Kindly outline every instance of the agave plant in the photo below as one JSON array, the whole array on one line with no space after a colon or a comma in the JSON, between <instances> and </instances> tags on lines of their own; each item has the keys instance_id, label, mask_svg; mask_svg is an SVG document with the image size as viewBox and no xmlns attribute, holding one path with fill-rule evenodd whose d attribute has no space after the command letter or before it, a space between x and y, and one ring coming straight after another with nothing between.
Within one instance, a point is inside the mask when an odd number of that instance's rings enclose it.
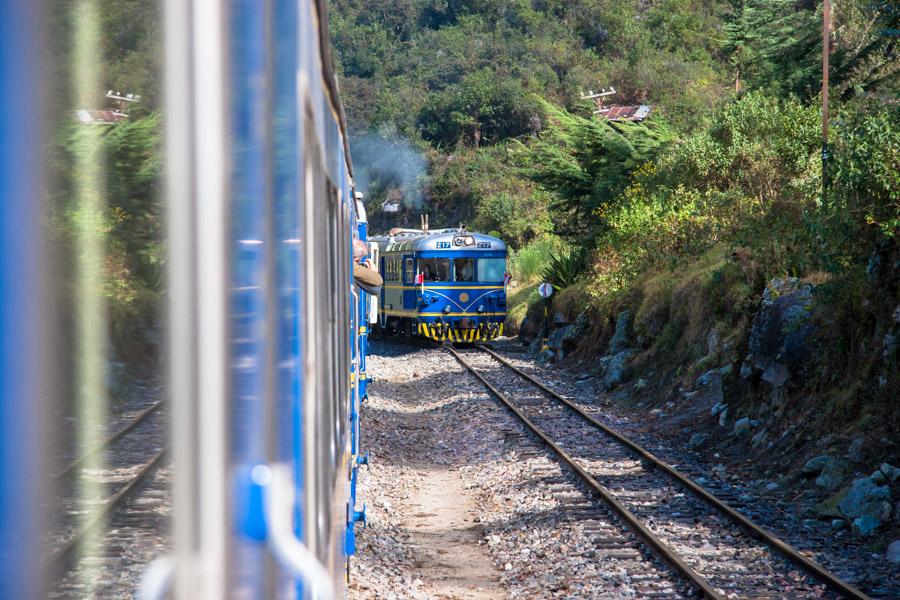
<instances>
[{"instance_id":1,"label":"agave plant","mask_svg":"<svg viewBox=\"0 0 900 600\"><path fill-rule=\"evenodd\" d=\"M557 289L563 289L573 284L585 272L587 263L586 258L586 254L581 248L574 248L551 256L548 264L542 272L542 277L543 281L551 284Z\"/></svg>"}]
</instances>

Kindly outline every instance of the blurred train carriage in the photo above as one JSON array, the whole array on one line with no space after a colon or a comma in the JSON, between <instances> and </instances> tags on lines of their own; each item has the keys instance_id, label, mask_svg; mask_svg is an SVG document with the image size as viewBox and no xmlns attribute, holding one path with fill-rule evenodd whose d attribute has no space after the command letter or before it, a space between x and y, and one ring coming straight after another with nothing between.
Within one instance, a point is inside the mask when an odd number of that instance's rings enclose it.
<instances>
[{"instance_id":1,"label":"blurred train carriage","mask_svg":"<svg viewBox=\"0 0 900 600\"><path fill-rule=\"evenodd\" d=\"M141 597L160 597L168 591L183 599L343 596L348 557L354 551L354 524L366 518L355 498L356 469L366 461L359 451L359 404L365 395L365 356L370 297L352 284L352 237L366 238L365 212L355 192L345 124L330 53L323 1L277 1L261 4L232 0L168 0L164 1L168 239L168 309L169 382L172 410L173 503L172 556L149 570ZM4 211L0 269L2 342L0 396L0 598L36 598L44 595L38 507L44 471L40 448L52 445L40 408L49 372L39 372L55 352L37 325L44 320L40 280L53 269L39 252L44 232L39 212L41 128L31 99L40 96L42 72L50 73L37 44L49 27L45 13L26 2L3 3L0 13L2 52L0 129L11 134L0 138L0 196Z\"/></svg>"},{"instance_id":2,"label":"blurred train carriage","mask_svg":"<svg viewBox=\"0 0 900 600\"><path fill-rule=\"evenodd\" d=\"M385 281L378 307L378 324L381 329L422 336L439 341L469 342L494 340L502 334L507 307L506 302L506 244L498 238L455 228L431 231L407 229L392 230L393 235L370 237L371 244L376 244L379 268Z\"/></svg>"}]
</instances>

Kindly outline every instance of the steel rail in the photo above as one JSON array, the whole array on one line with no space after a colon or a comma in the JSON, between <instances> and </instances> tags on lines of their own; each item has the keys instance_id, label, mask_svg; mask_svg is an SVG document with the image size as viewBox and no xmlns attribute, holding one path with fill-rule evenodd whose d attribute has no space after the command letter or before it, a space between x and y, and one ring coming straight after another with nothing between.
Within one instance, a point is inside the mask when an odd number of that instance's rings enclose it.
<instances>
[{"instance_id":1,"label":"steel rail","mask_svg":"<svg viewBox=\"0 0 900 600\"><path fill-rule=\"evenodd\" d=\"M85 539L94 532L103 519L116 509L119 504L131 494L140 482L144 480L149 473L153 471L167 454L170 447L166 446L161 449L150 461L143 466L137 475L120 488L93 514L89 517L84 525L46 560L51 573L56 572L70 557L73 550L82 544Z\"/></svg>"},{"instance_id":2,"label":"steel rail","mask_svg":"<svg viewBox=\"0 0 900 600\"><path fill-rule=\"evenodd\" d=\"M473 367L463 359L455 348L444 346L450 353L479 380L531 431L537 436L586 484L653 550L656 555L680 573L707 598L715 600L725 600L725 596L714 588L704 577L699 574L652 532L606 488L576 462L574 458L559 446L500 391L488 381Z\"/></svg>"},{"instance_id":3,"label":"steel rail","mask_svg":"<svg viewBox=\"0 0 900 600\"><path fill-rule=\"evenodd\" d=\"M752 521L688 477L625 436L588 414L574 403L548 387L532 376L513 365L494 351L479 344L478 349L482 350L526 380L530 382L554 399L562 403L583 419L613 438L668 475L693 494L715 507L721 512L740 525L753 537L767 544L784 555L792 562L833 590L855 600L871 600L869 596L805 556L792 546Z\"/></svg>"},{"instance_id":4,"label":"steel rail","mask_svg":"<svg viewBox=\"0 0 900 600\"><path fill-rule=\"evenodd\" d=\"M128 424L93 448L71 462L58 472L51 476L51 481L56 482L65 477L71 474L73 470L84 463L89 458L95 455L132 430L144 421L164 404L166 400L160 400L143 410L133 419Z\"/></svg>"}]
</instances>

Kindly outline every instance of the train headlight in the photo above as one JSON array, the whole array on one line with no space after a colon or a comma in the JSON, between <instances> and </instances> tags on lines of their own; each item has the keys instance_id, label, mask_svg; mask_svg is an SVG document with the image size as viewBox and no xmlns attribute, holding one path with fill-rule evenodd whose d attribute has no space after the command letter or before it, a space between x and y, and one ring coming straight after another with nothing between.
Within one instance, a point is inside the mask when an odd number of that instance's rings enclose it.
<instances>
[{"instance_id":1,"label":"train headlight","mask_svg":"<svg viewBox=\"0 0 900 600\"><path fill-rule=\"evenodd\" d=\"M479 305L477 309L477 311L479 314L484 313L485 309L484 305Z\"/></svg>"},{"instance_id":2,"label":"train headlight","mask_svg":"<svg viewBox=\"0 0 900 600\"><path fill-rule=\"evenodd\" d=\"M476 242L475 238L470 235L465 236L458 236L453 239L453 245L458 246L474 246Z\"/></svg>"},{"instance_id":3,"label":"train headlight","mask_svg":"<svg viewBox=\"0 0 900 600\"><path fill-rule=\"evenodd\" d=\"M450 313L451 309L450 305L448 304L443 308L443 312L446 314Z\"/></svg>"}]
</instances>

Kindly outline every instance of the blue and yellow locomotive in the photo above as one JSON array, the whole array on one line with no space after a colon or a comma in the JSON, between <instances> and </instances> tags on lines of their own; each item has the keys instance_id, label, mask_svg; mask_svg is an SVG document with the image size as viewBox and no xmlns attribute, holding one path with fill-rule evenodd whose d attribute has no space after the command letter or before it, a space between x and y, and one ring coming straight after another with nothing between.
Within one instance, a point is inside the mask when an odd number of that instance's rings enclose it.
<instances>
[{"instance_id":1,"label":"blue and yellow locomotive","mask_svg":"<svg viewBox=\"0 0 900 600\"><path fill-rule=\"evenodd\" d=\"M439 341L469 342L494 340L502 334L506 311L506 265L507 249L505 243L496 237L455 228L432 231L412 229L394 229L389 235L370 238L370 242L377 247L376 262L385 281L378 307L378 323L381 329L422 336Z\"/></svg>"}]
</instances>

